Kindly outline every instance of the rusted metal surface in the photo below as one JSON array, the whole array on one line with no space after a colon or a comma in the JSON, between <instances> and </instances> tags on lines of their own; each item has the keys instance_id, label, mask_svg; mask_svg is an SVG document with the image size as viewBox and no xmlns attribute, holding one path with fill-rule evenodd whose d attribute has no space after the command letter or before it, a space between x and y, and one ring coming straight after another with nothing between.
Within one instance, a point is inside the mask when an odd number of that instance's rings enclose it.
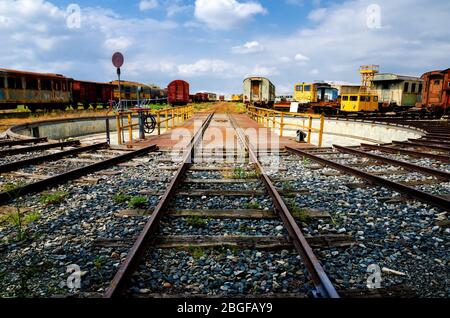
<instances>
[{"instance_id":1,"label":"rusted metal surface","mask_svg":"<svg viewBox=\"0 0 450 318\"><path fill-rule=\"evenodd\" d=\"M102 161L83 167L76 169L39 181L16 188L12 190L0 193L0 202L8 202L19 196L23 196L32 193L36 193L44 191L56 185L64 183L68 181L77 179L83 176L109 167L131 159L149 152L157 150L157 146L153 145L148 147L134 151Z\"/></svg>"},{"instance_id":2,"label":"rusted metal surface","mask_svg":"<svg viewBox=\"0 0 450 318\"><path fill-rule=\"evenodd\" d=\"M170 202L190 165L191 165L195 154L195 149L198 143L202 140L203 136L213 117L214 112L207 117L202 126L193 137L185 155L182 163L163 196L159 202L152 215L130 250L125 260L114 277L103 298L112 298L119 297L123 291L127 286L129 279L134 271L147 247L149 242L155 233L162 215L166 212Z\"/></svg>"},{"instance_id":3,"label":"rusted metal surface","mask_svg":"<svg viewBox=\"0 0 450 318\"><path fill-rule=\"evenodd\" d=\"M168 100L169 104L174 105L184 105L188 104L190 98L189 89L189 83L186 82L181 80L176 80L171 82L168 86Z\"/></svg>"},{"instance_id":4,"label":"rusted metal surface","mask_svg":"<svg viewBox=\"0 0 450 318\"><path fill-rule=\"evenodd\" d=\"M259 161L257 155L254 150L248 139L240 129L234 118L230 115L230 120L236 131L240 140L246 147L249 153L250 160L255 166L260 174L268 192L272 199L277 211L279 214L293 242L296 249L299 253L312 279L317 290L317 296L325 298L339 298L339 295L328 277L322 267L292 215L286 205Z\"/></svg>"},{"instance_id":5,"label":"rusted metal surface","mask_svg":"<svg viewBox=\"0 0 450 318\"><path fill-rule=\"evenodd\" d=\"M413 157L422 158L428 158L444 162L450 162L450 156L439 155L435 154L416 151L411 150L407 150L399 148L394 148L383 146L372 145L366 144L361 144L361 147L369 149L376 150L383 152L395 154L401 154L408 155Z\"/></svg>"},{"instance_id":6,"label":"rusted metal surface","mask_svg":"<svg viewBox=\"0 0 450 318\"><path fill-rule=\"evenodd\" d=\"M23 160L9 163L0 166L0 173L9 172L27 166L44 162L48 162L56 160L62 158L85 152L96 150L107 147L109 145L106 143L99 143L101 144L96 144L78 148L47 155L37 157Z\"/></svg>"},{"instance_id":7,"label":"rusted metal surface","mask_svg":"<svg viewBox=\"0 0 450 318\"><path fill-rule=\"evenodd\" d=\"M428 149L441 151L450 152L450 147L446 147L434 145L431 145L427 143L414 142L412 141L408 142L394 141L391 143L395 144L410 147L418 147Z\"/></svg>"},{"instance_id":8,"label":"rusted metal surface","mask_svg":"<svg viewBox=\"0 0 450 318\"><path fill-rule=\"evenodd\" d=\"M411 197L434 206L441 208L447 211L450 211L450 200L445 198L424 192L420 190L397 183L378 176L373 175L360 170L355 169L348 166L337 163L333 161L322 158L299 149L288 147L287 150L302 157L308 158L321 164L349 174L354 175L375 184L391 189L400 193L403 193Z\"/></svg>"},{"instance_id":9,"label":"rusted metal surface","mask_svg":"<svg viewBox=\"0 0 450 318\"><path fill-rule=\"evenodd\" d=\"M444 171L426 167L421 166L407 162L389 158L367 152L365 152L350 148L337 145L333 145L334 148L343 153L351 154L364 157L370 158L380 162L388 163L389 164L399 166L411 171L418 172L436 177L443 180L450 180L450 173Z\"/></svg>"},{"instance_id":10,"label":"rusted metal surface","mask_svg":"<svg viewBox=\"0 0 450 318\"><path fill-rule=\"evenodd\" d=\"M433 140L415 139L409 139L407 140L415 143L419 143L427 145L436 145L444 147L450 148L450 142L441 141L437 140Z\"/></svg>"},{"instance_id":11,"label":"rusted metal surface","mask_svg":"<svg viewBox=\"0 0 450 318\"><path fill-rule=\"evenodd\" d=\"M48 140L48 138L37 138L33 139L28 139L16 140L12 140L0 141L0 147L9 146L21 145L28 144L35 144L45 142L49 141Z\"/></svg>"},{"instance_id":12,"label":"rusted metal surface","mask_svg":"<svg viewBox=\"0 0 450 318\"><path fill-rule=\"evenodd\" d=\"M0 157L3 157L9 155L23 154L24 153L37 151L46 150L54 148L65 147L77 145L80 145L80 141L76 140L77 141L69 141L65 142L51 143L33 146L28 147L16 148L10 149L0 150Z\"/></svg>"}]
</instances>

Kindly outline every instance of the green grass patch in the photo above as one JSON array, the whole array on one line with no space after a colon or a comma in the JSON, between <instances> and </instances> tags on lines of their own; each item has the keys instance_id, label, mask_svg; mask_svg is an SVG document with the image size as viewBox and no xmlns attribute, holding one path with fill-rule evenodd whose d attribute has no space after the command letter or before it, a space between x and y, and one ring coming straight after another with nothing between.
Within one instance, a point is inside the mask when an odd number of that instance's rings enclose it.
<instances>
[{"instance_id":1,"label":"green grass patch","mask_svg":"<svg viewBox=\"0 0 450 318\"><path fill-rule=\"evenodd\" d=\"M188 247L188 251L191 256L196 259L200 259L201 257L205 256L205 252L204 248L200 247L192 246L192 245Z\"/></svg>"},{"instance_id":2,"label":"green grass patch","mask_svg":"<svg viewBox=\"0 0 450 318\"><path fill-rule=\"evenodd\" d=\"M251 201L244 204L245 209L256 210L254 209L259 209L260 207L259 203L258 203L254 201Z\"/></svg>"},{"instance_id":3,"label":"green grass patch","mask_svg":"<svg viewBox=\"0 0 450 318\"><path fill-rule=\"evenodd\" d=\"M51 192L41 194L40 201L43 204L48 205L54 205L62 203L69 194L70 193L62 191L58 191L49 193Z\"/></svg>"},{"instance_id":4,"label":"green grass patch","mask_svg":"<svg viewBox=\"0 0 450 318\"><path fill-rule=\"evenodd\" d=\"M131 200L131 197L122 193L121 193L114 195L113 200L113 201L118 204L125 203Z\"/></svg>"},{"instance_id":5,"label":"green grass patch","mask_svg":"<svg viewBox=\"0 0 450 318\"><path fill-rule=\"evenodd\" d=\"M286 206L287 206L293 217L297 219L302 223L307 223L310 221L310 217L308 211L304 209L298 207L294 199L285 199Z\"/></svg>"},{"instance_id":6,"label":"green grass patch","mask_svg":"<svg viewBox=\"0 0 450 318\"><path fill-rule=\"evenodd\" d=\"M39 212L35 211L28 213L21 211L19 206L16 210L7 213L0 218L0 222L5 222L11 225L14 229L16 233L16 237L17 241L21 241L25 240L28 236L28 225L38 220L41 216Z\"/></svg>"},{"instance_id":7,"label":"green grass patch","mask_svg":"<svg viewBox=\"0 0 450 318\"><path fill-rule=\"evenodd\" d=\"M206 227L208 223L207 219L199 216L191 216L186 219L186 223L190 226L196 227L199 228Z\"/></svg>"},{"instance_id":8,"label":"green grass patch","mask_svg":"<svg viewBox=\"0 0 450 318\"><path fill-rule=\"evenodd\" d=\"M148 203L148 198L139 196L131 197L128 204L130 208L138 208L142 209L146 207Z\"/></svg>"}]
</instances>

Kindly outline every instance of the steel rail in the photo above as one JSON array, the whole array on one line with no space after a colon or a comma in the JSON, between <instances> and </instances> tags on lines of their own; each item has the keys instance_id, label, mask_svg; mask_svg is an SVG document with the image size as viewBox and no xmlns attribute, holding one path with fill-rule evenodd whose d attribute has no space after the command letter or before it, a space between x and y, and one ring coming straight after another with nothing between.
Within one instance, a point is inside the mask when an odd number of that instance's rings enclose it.
<instances>
[{"instance_id":1,"label":"steel rail","mask_svg":"<svg viewBox=\"0 0 450 318\"><path fill-rule=\"evenodd\" d=\"M408 139L409 141L422 143L436 145L441 145L450 147L450 142L446 142L437 140L433 140L417 139Z\"/></svg>"},{"instance_id":2,"label":"steel rail","mask_svg":"<svg viewBox=\"0 0 450 318\"><path fill-rule=\"evenodd\" d=\"M287 150L302 157L306 157L323 165L328 166L345 173L353 175L366 180L370 182L393 190L407 195L421 201L448 211L450 211L450 200L445 199L445 198L428 193L422 191L408 186L397 183L381 177L373 175L363 171L359 170L319 157L298 149L287 146Z\"/></svg>"},{"instance_id":3,"label":"steel rail","mask_svg":"<svg viewBox=\"0 0 450 318\"><path fill-rule=\"evenodd\" d=\"M254 149L253 148L248 139L240 129L235 119L229 114L230 121L236 131L239 138L248 151L251 162L253 163L260 174L261 178L264 183L269 194L293 242L296 249L299 253L312 279L317 290L316 297L329 298L338 298L340 297L335 288L331 282L313 251L286 205L259 161Z\"/></svg>"},{"instance_id":4,"label":"steel rail","mask_svg":"<svg viewBox=\"0 0 450 318\"><path fill-rule=\"evenodd\" d=\"M8 202L14 199L28 194L41 192L54 186L68 181L77 179L83 176L109 167L131 159L138 156L143 155L149 152L157 150L157 145L152 145L147 147L134 151L112 158L79 168L57 175L29 184L15 188L11 190L0 193L0 202Z\"/></svg>"},{"instance_id":5,"label":"steel rail","mask_svg":"<svg viewBox=\"0 0 450 318\"><path fill-rule=\"evenodd\" d=\"M333 145L333 147L342 153L352 154L358 156L365 157L373 159L377 161L402 167L410 171L423 173L432 176L436 177L443 180L450 180L450 173L448 172L431 168L425 167L407 162L394 159L354 149L342 146L337 145Z\"/></svg>"},{"instance_id":6,"label":"steel rail","mask_svg":"<svg viewBox=\"0 0 450 318\"><path fill-rule=\"evenodd\" d=\"M438 137L434 137L424 136L420 139L426 141L430 141L441 142L445 144L449 144L450 146L450 142L449 138Z\"/></svg>"},{"instance_id":7,"label":"steel rail","mask_svg":"<svg viewBox=\"0 0 450 318\"><path fill-rule=\"evenodd\" d=\"M0 141L0 147L9 146L21 145L26 144L34 144L48 141L48 138L37 138L33 139L15 140Z\"/></svg>"},{"instance_id":8,"label":"steel rail","mask_svg":"<svg viewBox=\"0 0 450 318\"><path fill-rule=\"evenodd\" d=\"M4 164L0 166L0 173L3 173L13 171L23 167L32 165L44 162L56 160L74 155L85 152L96 150L107 147L109 145L106 143L101 143L77 148L52 154L36 157L14 162Z\"/></svg>"},{"instance_id":9,"label":"steel rail","mask_svg":"<svg viewBox=\"0 0 450 318\"><path fill-rule=\"evenodd\" d=\"M392 144L403 145L403 146L414 147L418 147L425 148L433 150L443 151L450 152L450 147L444 147L433 145L432 145L425 143L408 142L397 141L393 141Z\"/></svg>"},{"instance_id":10,"label":"steel rail","mask_svg":"<svg viewBox=\"0 0 450 318\"><path fill-rule=\"evenodd\" d=\"M429 133L428 133L423 137L432 138L437 138L450 139L450 133L448 134Z\"/></svg>"},{"instance_id":11,"label":"steel rail","mask_svg":"<svg viewBox=\"0 0 450 318\"><path fill-rule=\"evenodd\" d=\"M376 145L372 145L361 143L361 147L369 149L376 150L387 153L408 155L413 157L422 158L427 158L436 160L444 162L450 162L450 156L439 155L435 154L421 152L417 151L409 150L402 149Z\"/></svg>"},{"instance_id":12,"label":"steel rail","mask_svg":"<svg viewBox=\"0 0 450 318\"><path fill-rule=\"evenodd\" d=\"M195 149L198 144L203 138L204 134L210 123L215 113L211 113L207 118L199 130L195 134L192 139L187 152L184 157L183 162L172 179L163 196L146 224L133 245L129 251L125 260L120 267L103 296L105 298L116 298L120 296L127 286L130 278L137 267L149 243L153 237L156 231L162 216L167 210L170 202L174 196L179 185L184 177L186 172L192 164L195 153Z\"/></svg>"},{"instance_id":13,"label":"steel rail","mask_svg":"<svg viewBox=\"0 0 450 318\"><path fill-rule=\"evenodd\" d=\"M80 141L76 140L74 141L70 141L54 143L50 143L41 145L26 147L1 150L0 151L0 157L3 157L9 155L24 154L22 153L33 152L43 150L53 149L54 148L72 146L76 145L80 145Z\"/></svg>"}]
</instances>

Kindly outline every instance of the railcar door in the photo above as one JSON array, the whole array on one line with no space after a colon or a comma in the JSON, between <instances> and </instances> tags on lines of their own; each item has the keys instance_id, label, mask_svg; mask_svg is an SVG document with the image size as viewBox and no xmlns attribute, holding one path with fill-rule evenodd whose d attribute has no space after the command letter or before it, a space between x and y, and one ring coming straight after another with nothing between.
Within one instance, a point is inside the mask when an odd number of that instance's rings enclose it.
<instances>
[{"instance_id":1,"label":"railcar door","mask_svg":"<svg viewBox=\"0 0 450 318\"><path fill-rule=\"evenodd\" d=\"M252 81L251 86L252 97L252 101L259 101L261 98L261 82L259 81Z\"/></svg>"}]
</instances>

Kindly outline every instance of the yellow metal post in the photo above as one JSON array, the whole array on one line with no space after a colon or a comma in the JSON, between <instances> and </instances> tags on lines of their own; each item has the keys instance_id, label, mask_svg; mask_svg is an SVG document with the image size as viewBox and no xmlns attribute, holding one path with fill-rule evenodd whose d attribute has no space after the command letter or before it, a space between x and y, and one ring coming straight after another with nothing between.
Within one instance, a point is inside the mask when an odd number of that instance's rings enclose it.
<instances>
[{"instance_id":1,"label":"yellow metal post","mask_svg":"<svg viewBox=\"0 0 450 318\"><path fill-rule=\"evenodd\" d=\"M284 123L284 113L281 113L280 126L280 136L283 137Z\"/></svg>"},{"instance_id":2,"label":"yellow metal post","mask_svg":"<svg viewBox=\"0 0 450 318\"><path fill-rule=\"evenodd\" d=\"M175 126L175 111L172 107L171 116L172 114L171 122L172 120L172 128L171 126L172 130Z\"/></svg>"},{"instance_id":3,"label":"yellow metal post","mask_svg":"<svg viewBox=\"0 0 450 318\"><path fill-rule=\"evenodd\" d=\"M169 114L169 112L166 108L165 113L165 126L166 132L168 131L169 119L168 120Z\"/></svg>"},{"instance_id":4,"label":"yellow metal post","mask_svg":"<svg viewBox=\"0 0 450 318\"><path fill-rule=\"evenodd\" d=\"M313 120L312 116L309 116L309 122L308 131L308 135L307 142L310 143L311 141L312 128Z\"/></svg>"},{"instance_id":5,"label":"yellow metal post","mask_svg":"<svg viewBox=\"0 0 450 318\"><path fill-rule=\"evenodd\" d=\"M323 139L324 128L324 124L325 118L323 114L320 119L320 125L319 140L318 147L322 147Z\"/></svg>"},{"instance_id":6,"label":"yellow metal post","mask_svg":"<svg viewBox=\"0 0 450 318\"><path fill-rule=\"evenodd\" d=\"M158 135L161 135L161 120L160 113L158 110L157 117L157 121L158 131Z\"/></svg>"},{"instance_id":7,"label":"yellow metal post","mask_svg":"<svg viewBox=\"0 0 450 318\"><path fill-rule=\"evenodd\" d=\"M133 140L133 134L132 117L132 113L129 113L128 116L128 122L129 136L130 146L132 146Z\"/></svg>"}]
</instances>

